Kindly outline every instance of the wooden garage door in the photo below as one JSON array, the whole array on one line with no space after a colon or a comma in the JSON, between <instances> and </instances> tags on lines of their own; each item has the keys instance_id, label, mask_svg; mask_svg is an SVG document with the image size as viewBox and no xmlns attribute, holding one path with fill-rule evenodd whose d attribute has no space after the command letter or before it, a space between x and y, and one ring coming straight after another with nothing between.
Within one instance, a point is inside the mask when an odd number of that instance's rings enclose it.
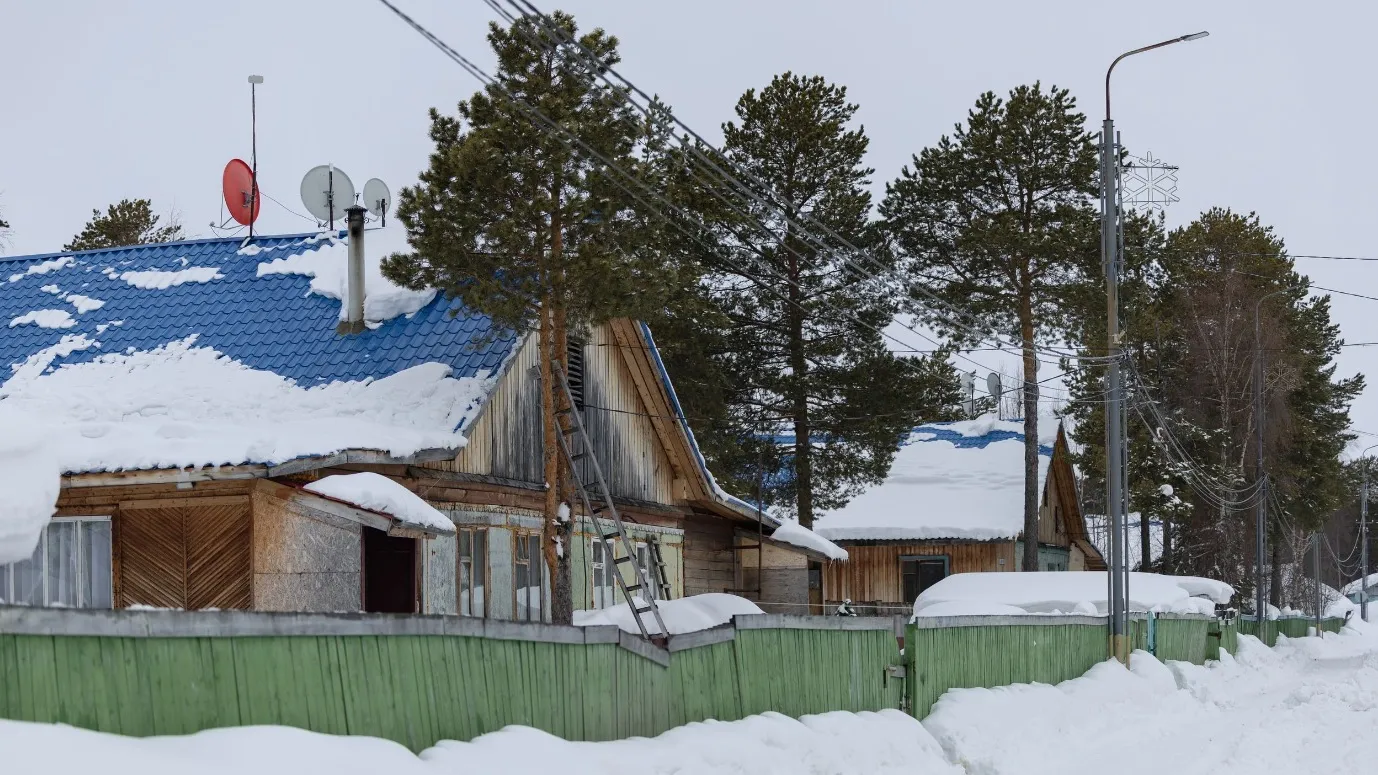
<instances>
[{"instance_id":1,"label":"wooden garage door","mask_svg":"<svg viewBox=\"0 0 1378 775\"><path fill-rule=\"evenodd\" d=\"M251 519L248 503L169 508L121 508L119 516L119 605L126 606L137 604L193 610L206 608L249 609L252 602L251 565Z\"/></svg>"}]
</instances>

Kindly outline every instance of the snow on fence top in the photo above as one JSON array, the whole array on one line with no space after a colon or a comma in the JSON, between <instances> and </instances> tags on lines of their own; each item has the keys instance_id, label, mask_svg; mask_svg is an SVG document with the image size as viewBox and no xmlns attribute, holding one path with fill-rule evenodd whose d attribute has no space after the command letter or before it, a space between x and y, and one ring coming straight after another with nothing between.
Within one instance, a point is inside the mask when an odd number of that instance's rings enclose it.
<instances>
[{"instance_id":1,"label":"snow on fence top","mask_svg":"<svg viewBox=\"0 0 1378 775\"><path fill-rule=\"evenodd\" d=\"M321 279L344 275L346 247L331 234L257 238L251 246L238 239L214 239L0 260L0 324L20 320L0 338L0 458L51 460L51 476L23 476L8 482L0 515L0 563L23 558L5 554L6 536L26 534L29 547L52 511L45 482L63 473L272 463L351 449L378 450L401 457L428 448L457 448L465 443L461 433L481 405L518 339L516 333L494 329L491 320L437 294L399 289L376 273L377 260L369 261L370 327L358 335L337 334L341 295ZM34 455L16 432L21 425L43 441L44 455ZM54 295L72 304L79 314L55 321ZM260 272L259 252L288 262ZM34 486L21 495L14 487Z\"/></svg>"},{"instance_id":2,"label":"snow on fence top","mask_svg":"<svg viewBox=\"0 0 1378 775\"><path fill-rule=\"evenodd\" d=\"M921 425L901 445L884 482L863 492L843 507L818 517L815 531L829 540L917 540L940 539L992 540L1013 539L1022 531L1024 474L1022 422L1001 421L990 415L977 420ZM1058 427L1056 417L1040 418L1039 482L1045 482Z\"/></svg>"},{"instance_id":3,"label":"snow on fence top","mask_svg":"<svg viewBox=\"0 0 1378 775\"><path fill-rule=\"evenodd\" d=\"M454 522L401 484L389 478L373 472L359 473L328 476L303 486L305 490L348 503L365 509L390 515L403 522L447 533L454 532Z\"/></svg>"},{"instance_id":4,"label":"snow on fence top","mask_svg":"<svg viewBox=\"0 0 1378 775\"><path fill-rule=\"evenodd\" d=\"M914 603L914 616L940 616L1026 613L1035 614L1066 613L1103 614L1107 612L1107 573L1102 571L1064 571L1031 573L997 572L960 573L949 576L921 593ZM1130 574L1128 585L1130 611L1214 615L1216 603L1227 604L1235 592L1230 585L1212 579L1135 572Z\"/></svg>"},{"instance_id":5,"label":"snow on fence top","mask_svg":"<svg viewBox=\"0 0 1378 775\"><path fill-rule=\"evenodd\" d=\"M731 622L733 616L765 613L754 602L741 597L724 593L707 593L674 600L658 601L657 606L670 635L679 635L709 629ZM574 625L580 626L614 625L629 633L641 634L635 619L626 602L603 609L574 612ZM652 630L656 629L654 617L647 615L642 621Z\"/></svg>"}]
</instances>

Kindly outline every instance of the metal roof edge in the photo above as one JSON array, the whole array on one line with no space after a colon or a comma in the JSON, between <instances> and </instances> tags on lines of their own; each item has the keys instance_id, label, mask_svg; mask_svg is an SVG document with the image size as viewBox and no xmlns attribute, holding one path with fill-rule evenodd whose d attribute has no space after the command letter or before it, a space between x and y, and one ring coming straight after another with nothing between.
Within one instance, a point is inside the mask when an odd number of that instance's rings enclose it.
<instances>
[{"instance_id":1,"label":"metal roof edge","mask_svg":"<svg viewBox=\"0 0 1378 775\"><path fill-rule=\"evenodd\" d=\"M62 251L34 254L7 256L0 256L0 263L34 260L42 260L68 256L83 256L139 248L158 248L170 246L182 246L229 242L244 242L247 236L236 236L234 237L210 237L159 243L146 243L76 251ZM329 230L310 232L287 234L255 235L254 240L281 239L302 239L314 237ZM337 232L337 239L346 233L342 230Z\"/></svg>"}]
</instances>

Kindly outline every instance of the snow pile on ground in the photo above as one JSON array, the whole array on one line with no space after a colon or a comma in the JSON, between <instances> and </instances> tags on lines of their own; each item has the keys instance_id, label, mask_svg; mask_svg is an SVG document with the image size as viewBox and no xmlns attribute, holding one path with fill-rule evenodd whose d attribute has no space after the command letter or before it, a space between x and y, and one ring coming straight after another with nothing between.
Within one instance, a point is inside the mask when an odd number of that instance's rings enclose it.
<instances>
[{"instance_id":1,"label":"snow pile on ground","mask_svg":"<svg viewBox=\"0 0 1378 775\"><path fill-rule=\"evenodd\" d=\"M676 728L657 737L593 743L566 741L532 728L512 726L465 743L445 741L415 756L399 744L377 738L328 736L287 727L264 726L218 729L187 736L128 738L62 726L0 720L0 750L4 750L6 771L119 775L243 775L305 775L312 772L339 775L601 775L715 775L721 773L816 773L830 775L889 775L894 774L961 775L961 770L947 763L937 743L916 720L896 710L873 713L832 713L793 719L772 712L734 722L702 722Z\"/></svg>"},{"instance_id":2,"label":"snow pile on ground","mask_svg":"<svg viewBox=\"0 0 1378 775\"><path fill-rule=\"evenodd\" d=\"M1212 773L1216 775L1295 775L1299 773L1356 774L1373 772L1378 750L1378 634L1350 629L1343 635L1281 641L1271 650L1250 636L1240 636L1238 656L1204 667L1174 661L1165 665L1143 651L1132 654L1129 670L1115 662L1100 663L1082 677L1056 685L1020 685L991 689L955 689L944 694L924 723L950 757L968 772L989 775L1075 775L1105 772L1108 761L1123 775L1159 775L1166 772Z\"/></svg>"},{"instance_id":3,"label":"snow pile on ground","mask_svg":"<svg viewBox=\"0 0 1378 775\"><path fill-rule=\"evenodd\" d=\"M761 614L765 613L754 603L744 598L724 593L707 593L674 600L658 601L657 606L670 635L677 635L709 629L729 623L734 616ZM614 625L629 633L640 634L636 621L628 605L623 603L608 608L574 612L574 625L579 626ZM659 634L653 615L648 612L642 616L650 634Z\"/></svg>"},{"instance_id":4,"label":"snow pile on ground","mask_svg":"<svg viewBox=\"0 0 1378 775\"><path fill-rule=\"evenodd\" d=\"M218 267L191 267L173 271L154 270L140 271L129 271L118 274L118 278L137 288L149 290L162 290L188 283L203 283L223 279L224 275L220 273ZM106 275L113 277L117 276L114 269L106 269Z\"/></svg>"},{"instance_id":5,"label":"snow pile on ground","mask_svg":"<svg viewBox=\"0 0 1378 775\"><path fill-rule=\"evenodd\" d=\"M304 486L305 490L354 505L361 508L390 515L403 522L449 533L454 531L454 522L400 483L383 475L371 472L327 476Z\"/></svg>"},{"instance_id":6,"label":"snow pile on ground","mask_svg":"<svg viewBox=\"0 0 1378 775\"><path fill-rule=\"evenodd\" d=\"M843 507L819 516L814 531L831 540L921 540L940 539L991 540L1015 538L1023 529L1024 451L1022 422L1001 421L991 415L976 420L920 426L901 444L885 481L866 490ZM1057 418L1040 418L1040 443L1046 447L1056 441ZM1041 453L1038 459L1040 488L1045 480L1051 456Z\"/></svg>"},{"instance_id":7,"label":"snow pile on ground","mask_svg":"<svg viewBox=\"0 0 1378 775\"><path fill-rule=\"evenodd\" d=\"M345 449L376 449L401 457L427 448L459 448L465 441L456 429L476 411L490 387L491 375L459 379L450 377L450 367L436 363L422 364L382 379L304 387L277 374L251 368L208 347L195 347L195 336L147 351L104 355L88 363L69 364L44 374L56 355L99 345L85 336L72 336L25 361L0 388L0 409L44 420L44 431L64 472L167 468L255 463L275 464L299 457L328 454Z\"/></svg>"},{"instance_id":8,"label":"snow pile on ground","mask_svg":"<svg viewBox=\"0 0 1378 775\"><path fill-rule=\"evenodd\" d=\"M813 531L804 527L795 520L782 519L780 524L771 535L772 539L817 552L833 560L844 561L848 559L848 554L845 550Z\"/></svg>"},{"instance_id":9,"label":"snow pile on ground","mask_svg":"<svg viewBox=\"0 0 1378 775\"><path fill-rule=\"evenodd\" d=\"M257 265L258 277L277 274L304 275L312 278L309 292L341 301L340 319L347 317L344 302L347 297L348 279L348 250L347 243L332 236L324 239L322 247ZM365 252L365 292L364 315L367 323L376 324L403 315L411 316L430 303L437 291L433 289L416 291L396 286L381 273L382 254Z\"/></svg>"},{"instance_id":10,"label":"snow pile on ground","mask_svg":"<svg viewBox=\"0 0 1378 775\"><path fill-rule=\"evenodd\" d=\"M974 615L993 612L1012 613L1011 608L1027 613L1054 613L1105 614L1107 610L1107 573L1100 571L1066 571L1034 573L990 572L953 574L921 593L914 603L915 616ZM1228 584L1203 578L1171 576L1148 573L1131 573L1128 585L1130 610L1163 613L1189 613L1214 615L1216 603L1228 603L1234 591Z\"/></svg>"},{"instance_id":11,"label":"snow pile on ground","mask_svg":"<svg viewBox=\"0 0 1378 775\"><path fill-rule=\"evenodd\" d=\"M27 559L32 555L43 528L53 515L60 488L60 469L49 445L45 443L48 431L39 427L31 417L11 410L0 401L0 565Z\"/></svg>"}]
</instances>

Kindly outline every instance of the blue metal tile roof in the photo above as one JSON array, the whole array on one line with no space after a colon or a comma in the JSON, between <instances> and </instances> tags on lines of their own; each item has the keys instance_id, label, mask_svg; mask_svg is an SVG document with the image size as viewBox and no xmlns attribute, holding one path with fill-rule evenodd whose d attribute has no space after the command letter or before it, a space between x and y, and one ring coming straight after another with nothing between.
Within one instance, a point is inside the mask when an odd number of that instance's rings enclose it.
<instances>
[{"instance_id":1,"label":"blue metal tile roof","mask_svg":"<svg viewBox=\"0 0 1378 775\"><path fill-rule=\"evenodd\" d=\"M511 352L518 337L511 331L495 330L490 319L441 294L412 317L397 317L355 336L336 334L340 301L309 293L311 278L301 275L257 275L257 264L317 249L324 243L310 234L255 238L254 244L269 251L240 256L241 238L199 240L92 251L0 258L0 384L9 376L8 368L59 342L64 335L84 334L100 344L54 360L53 367L92 360L103 354L149 349L196 334L196 345L210 347L253 368L274 372L303 386L384 377L425 362L450 364L456 377L475 376L480 370L496 371ZM120 272L153 270L176 271L192 267L215 267L224 278L205 282L190 282L165 289L141 289L117 277ZM31 325L7 326L12 319L42 309L68 310L76 322L71 328L52 329ZM106 302L103 307L82 314L44 286ZM73 257L67 265L38 275L26 271L63 256Z\"/></svg>"},{"instance_id":2,"label":"blue metal tile roof","mask_svg":"<svg viewBox=\"0 0 1378 775\"><path fill-rule=\"evenodd\" d=\"M1021 432L993 429L980 436L966 436L954 430L946 423L932 423L918 426L914 429L915 433L932 434L932 438L918 439L912 437L902 442L902 446L909 443L922 443L928 441L946 441L958 448L970 448L983 449L992 443L1009 440L1024 441L1025 436ZM1039 454L1051 457L1054 449L1047 445L1039 445Z\"/></svg>"}]
</instances>

